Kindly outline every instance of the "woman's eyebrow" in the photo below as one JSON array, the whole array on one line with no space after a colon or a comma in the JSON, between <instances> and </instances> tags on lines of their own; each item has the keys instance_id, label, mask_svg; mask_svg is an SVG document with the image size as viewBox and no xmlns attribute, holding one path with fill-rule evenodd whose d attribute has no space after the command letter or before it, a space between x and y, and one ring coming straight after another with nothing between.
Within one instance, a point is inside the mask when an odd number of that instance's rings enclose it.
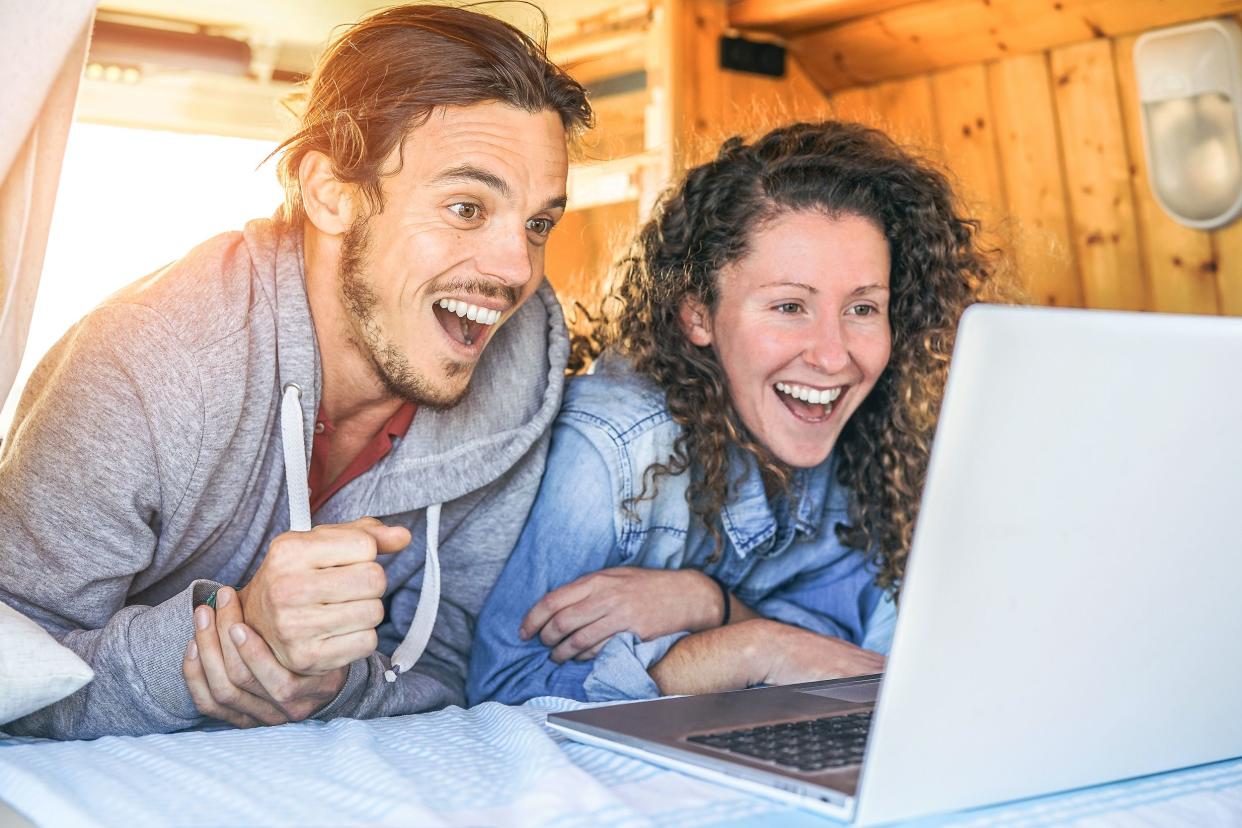
<instances>
[{"instance_id":1,"label":"woman's eyebrow","mask_svg":"<svg viewBox=\"0 0 1242 828\"><path fill-rule=\"evenodd\" d=\"M818 293L818 289L805 283L783 280L766 283L760 286L761 288L776 287L795 287L803 289L813 294Z\"/></svg>"},{"instance_id":2,"label":"woman's eyebrow","mask_svg":"<svg viewBox=\"0 0 1242 828\"><path fill-rule=\"evenodd\" d=\"M869 285L861 286L853 291L852 290L851 295L858 295L873 291L889 292L889 287L881 283L874 283Z\"/></svg>"}]
</instances>

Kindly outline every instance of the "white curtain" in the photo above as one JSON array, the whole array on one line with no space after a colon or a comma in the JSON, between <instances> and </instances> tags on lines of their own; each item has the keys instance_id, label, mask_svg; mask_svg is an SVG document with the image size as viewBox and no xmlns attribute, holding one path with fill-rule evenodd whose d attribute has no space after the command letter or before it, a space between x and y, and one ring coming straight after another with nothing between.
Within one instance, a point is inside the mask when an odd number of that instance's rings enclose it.
<instances>
[{"instance_id":1,"label":"white curtain","mask_svg":"<svg viewBox=\"0 0 1242 828\"><path fill-rule=\"evenodd\" d=\"M0 229L0 406L5 400L21 361L43 260L64 150L86 53L96 0L0 0Z\"/></svg>"}]
</instances>

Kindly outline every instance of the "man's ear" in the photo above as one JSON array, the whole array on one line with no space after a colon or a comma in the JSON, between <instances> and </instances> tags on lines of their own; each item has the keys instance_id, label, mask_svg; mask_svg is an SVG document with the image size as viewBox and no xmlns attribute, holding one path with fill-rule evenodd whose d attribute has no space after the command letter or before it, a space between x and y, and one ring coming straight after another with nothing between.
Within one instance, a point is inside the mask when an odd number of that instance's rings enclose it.
<instances>
[{"instance_id":1,"label":"man's ear","mask_svg":"<svg viewBox=\"0 0 1242 828\"><path fill-rule=\"evenodd\" d=\"M355 219L356 198L354 186L340 181L333 174L331 160L323 153L309 150L303 157L299 166L299 178L302 201L306 215L319 231L327 235L340 235L349 230Z\"/></svg>"},{"instance_id":2,"label":"man's ear","mask_svg":"<svg viewBox=\"0 0 1242 828\"><path fill-rule=\"evenodd\" d=\"M683 301L679 311L679 318L683 332L689 341L697 346L704 347L711 345L713 341L709 309L697 297L687 296Z\"/></svg>"}]
</instances>

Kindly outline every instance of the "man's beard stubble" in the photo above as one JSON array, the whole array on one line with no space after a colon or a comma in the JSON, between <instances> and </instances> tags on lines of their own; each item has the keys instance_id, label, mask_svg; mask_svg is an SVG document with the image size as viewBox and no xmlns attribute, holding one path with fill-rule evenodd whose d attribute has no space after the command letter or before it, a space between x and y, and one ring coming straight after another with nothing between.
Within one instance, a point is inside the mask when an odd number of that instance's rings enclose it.
<instances>
[{"instance_id":1,"label":"man's beard stubble","mask_svg":"<svg viewBox=\"0 0 1242 828\"><path fill-rule=\"evenodd\" d=\"M355 324L348 337L349 342L368 358L386 391L393 397L435 410L444 410L456 406L466 394L467 385L451 396L438 389L411 366L405 353L392 342L386 342L383 331L375 318L375 309L379 299L364 273L370 250L369 219L358 219L344 235L338 272L344 308ZM442 368L445 378L453 379L469 372L471 365L445 359Z\"/></svg>"}]
</instances>

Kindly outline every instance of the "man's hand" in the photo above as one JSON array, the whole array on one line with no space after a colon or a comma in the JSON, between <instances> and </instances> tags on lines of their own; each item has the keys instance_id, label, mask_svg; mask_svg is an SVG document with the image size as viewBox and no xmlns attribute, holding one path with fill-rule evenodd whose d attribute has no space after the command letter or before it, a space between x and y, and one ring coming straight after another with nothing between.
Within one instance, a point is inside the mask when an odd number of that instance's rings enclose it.
<instances>
[{"instance_id":1,"label":"man's hand","mask_svg":"<svg viewBox=\"0 0 1242 828\"><path fill-rule=\"evenodd\" d=\"M762 632L770 644L758 650L766 655L766 663L760 684L782 685L881 673L885 666L885 657L837 638L823 635L790 625L766 621Z\"/></svg>"},{"instance_id":2,"label":"man's hand","mask_svg":"<svg viewBox=\"0 0 1242 828\"><path fill-rule=\"evenodd\" d=\"M344 524L316 526L308 532L287 532L275 537L255 577L238 593L247 624L262 637L280 663L288 670L303 675L328 674L375 651L378 643L376 628L384 618L383 595L387 586L385 570L375 561L378 554L399 552L410 543L410 533L403 527L388 527L371 517Z\"/></svg>"},{"instance_id":3,"label":"man's hand","mask_svg":"<svg viewBox=\"0 0 1242 828\"><path fill-rule=\"evenodd\" d=\"M629 630L644 641L683 630L694 632L718 626L723 614L721 591L712 580L697 570L673 570L615 567L589 574L546 594L529 612L521 624L518 635L525 641L537 635L544 644L552 648L551 658L558 662L592 659L612 635Z\"/></svg>"},{"instance_id":4,"label":"man's hand","mask_svg":"<svg viewBox=\"0 0 1242 828\"><path fill-rule=\"evenodd\" d=\"M182 671L198 712L243 728L302 720L312 715L335 697L345 682L348 666L324 675L301 676L288 671L277 661L266 643L243 623L241 608L233 590L226 587L217 592L217 612L203 605L195 610L195 639L188 645Z\"/></svg>"}]
</instances>

